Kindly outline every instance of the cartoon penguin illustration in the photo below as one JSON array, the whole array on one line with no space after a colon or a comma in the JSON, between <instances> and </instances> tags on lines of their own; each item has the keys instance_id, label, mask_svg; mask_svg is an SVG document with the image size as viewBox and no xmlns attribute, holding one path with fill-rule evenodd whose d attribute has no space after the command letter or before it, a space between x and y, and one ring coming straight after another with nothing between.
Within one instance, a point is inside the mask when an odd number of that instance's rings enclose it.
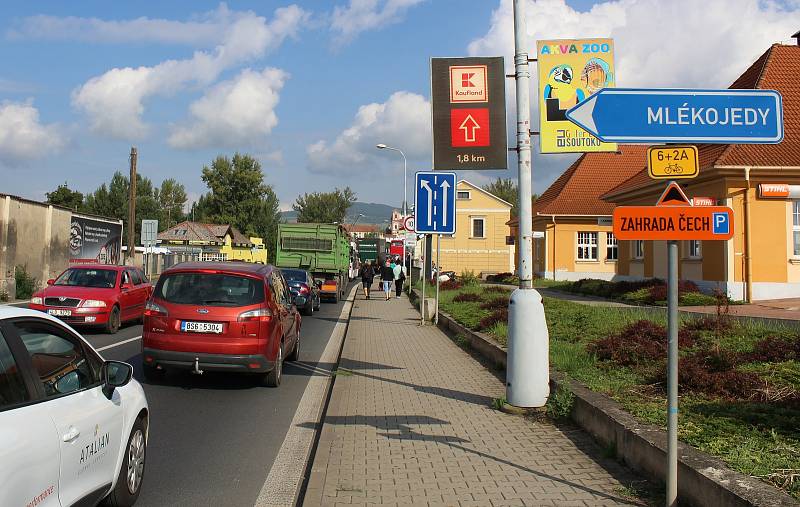
<instances>
[{"instance_id":1,"label":"cartoon penguin illustration","mask_svg":"<svg viewBox=\"0 0 800 507\"><path fill-rule=\"evenodd\" d=\"M555 67L549 72L547 84L544 89L544 96L547 108L547 117L548 121L566 121L565 111L574 106L585 98L583 90L573 83L574 72L571 66L563 64Z\"/></svg>"}]
</instances>

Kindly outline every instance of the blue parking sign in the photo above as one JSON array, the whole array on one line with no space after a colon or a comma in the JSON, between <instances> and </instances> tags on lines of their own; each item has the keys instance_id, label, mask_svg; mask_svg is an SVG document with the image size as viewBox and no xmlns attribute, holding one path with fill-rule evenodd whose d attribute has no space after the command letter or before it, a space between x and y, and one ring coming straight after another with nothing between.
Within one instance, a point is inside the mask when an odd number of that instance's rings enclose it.
<instances>
[{"instance_id":1,"label":"blue parking sign","mask_svg":"<svg viewBox=\"0 0 800 507\"><path fill-rule=\"evenodd\" d=\"M730 233L730 221L729 214L725 212L716 212L712 214L712 219L713 233L715 234L726 235Z\"/></svg>"}]
</instances>

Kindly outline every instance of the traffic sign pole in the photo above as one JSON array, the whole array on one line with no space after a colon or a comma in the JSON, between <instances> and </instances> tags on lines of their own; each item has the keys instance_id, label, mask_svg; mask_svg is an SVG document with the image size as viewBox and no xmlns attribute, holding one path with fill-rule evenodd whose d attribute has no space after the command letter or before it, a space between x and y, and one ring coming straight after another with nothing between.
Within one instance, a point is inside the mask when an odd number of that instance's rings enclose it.
<instances>
[{"instance_id":1,"label":"traffic sign pole","mask_svg":"<svg viewBox=\"0 0 800 507\"><path fill-rule=\"evenodd\" d=\"M678 439L677 434L678 412L678 331L678 242L670 239L667 243L668 253L668 278L667 282L668 310L668 367L668 418L667 425L668 429L667 456L667 497L666 506L671 507L677 505L677 461Z\"/></svg>"},{"instance_id":2,"label":"traffic sign pole","mask_svg":"<svg viewBox=\"0 0 800 507\"><path fill-rule=\"evenodd\" d=\"M429 260L427 257L422 264L422 298L420 304L421 320L420 325L423 326L425 325L425 313L426 309L425 292L427 273L426 267ZM423 251L427 253L427 249L428 235L423 235L422 240L422 245Z\"/></svg>"},{"instance_id":3,"label":"traffic sign pole","mask_svg":"<svg viewBox=\"0 0 800 507\"><path fill-rule=\"evenodd\" d=\"M438 325L439 298L440 288L440 274L441 270L440 259L440 248L441 236L437 236L436 257L436 267L437 265L436 284L435 300L434 311L434 323Z\"/></svg>"},{"instance_id":4,"label":"traffic sign pole","mask_svg":"<svg viewBox=\"0 0 800 507\"><path fill-rule=\"evenodd\" d=\"M512 293L509 303L508 332L508 351L506 395L509 404L518 407L541 407L546 404L549 393L549 337L541 297L533 287L532 264L532 170L530 132L530 74L528 61L525 10L525 0L514 0L515 64L517 110L517 152L518 156L519 256L517 269L520 280L519 288Z\"/></svg>"}]
</instances>

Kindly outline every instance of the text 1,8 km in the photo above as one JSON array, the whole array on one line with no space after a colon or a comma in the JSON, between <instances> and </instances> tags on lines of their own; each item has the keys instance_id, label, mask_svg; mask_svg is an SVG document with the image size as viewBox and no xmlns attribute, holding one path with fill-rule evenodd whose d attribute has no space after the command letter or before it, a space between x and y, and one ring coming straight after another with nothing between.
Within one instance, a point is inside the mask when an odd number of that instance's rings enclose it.
<instances>
[{"instance_id":1,"label":"text 1,8 km","mask_svg":"<svg viewBox=\"0 0 800 507\"><path fill-rule=\"evenodd\" d=\"M458 162L463 164L468 163L485 162L486 158L485 156L470 154L458 154L457 157Z\"/></svg>"}]
</instances>

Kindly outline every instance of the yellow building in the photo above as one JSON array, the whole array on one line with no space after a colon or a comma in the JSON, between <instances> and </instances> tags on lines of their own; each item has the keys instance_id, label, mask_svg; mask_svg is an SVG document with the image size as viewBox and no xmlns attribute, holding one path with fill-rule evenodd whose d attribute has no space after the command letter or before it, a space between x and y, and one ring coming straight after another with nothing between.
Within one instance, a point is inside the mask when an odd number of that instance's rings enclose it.
<instances>
[{"instance_id":1,"label":"yellow building","mask_svg":"<svg viewBox=\"0 0 800 507\"><path fill-rule=\"evenodd\" d=\"M201 261L215 261L236 260L266 264L267 260L267 251L262 238L244 236L239 230L230 225L209 224L189 221L184 221L158 234L161 246L166 247L173 251L196 253Z\"/></svg>"},{"instance_id":2,"label":"yellow building","mask_svg":"<svg viewBox=\"0 0 800 507\"><path fill-rule=\"evenodd\" d=\"M617 260L617 242L612 232L611 219L614 204L601 200L600 196L637 173L645 165L646 147L620 144L618 152L606 153L588 153L580 156L533 204L533 270L540 277L561 280L576 280L584 278L614 279ZM515 218L509 223L512 235L516 238L518 231L518 222Z\"/></svg>"},{"instance_id":3,"label":"yellow building","mask_svg":"<svg viewBox=\"0 0 800 507\"><path fill-rule=\"evenodd\" d=\"M681 186L690 198L705 197L704 201L731 207L734 212L734 237L727 241L685 241L680 244L679 278L691 280L707 290L718 287L735 299L757 300L800 297L800 89L796 84L796 77L800 71L800 47L776 44L764 53L731 87L739 89L761 88L778 90L783 96L785 136L782 143L773 145L699 145L700 173L696 179L681 181ZM665 277L667 268L666 242L661 241L620 241L617 273L620 278ZM605 195L604 199L619 205L653 205L663 190L665 183L651 180L643 170Z\"/></svg>"},{"instance_id":4,"label":"yellow building","mask_svg":"<svg viewBox=\"0 0 800 507\"><path fill-rule=\"evenodd\" d=\"M506 243L510 232L508 224L512 205L477 186L462 179L456 186L456 235L441 237L440 264L442 270L460 273L466 270L485 275L513 271L514 255L514 247ZM433 260L436 261L437 238L433 241Z\"/></svg>"}]
</instances>

